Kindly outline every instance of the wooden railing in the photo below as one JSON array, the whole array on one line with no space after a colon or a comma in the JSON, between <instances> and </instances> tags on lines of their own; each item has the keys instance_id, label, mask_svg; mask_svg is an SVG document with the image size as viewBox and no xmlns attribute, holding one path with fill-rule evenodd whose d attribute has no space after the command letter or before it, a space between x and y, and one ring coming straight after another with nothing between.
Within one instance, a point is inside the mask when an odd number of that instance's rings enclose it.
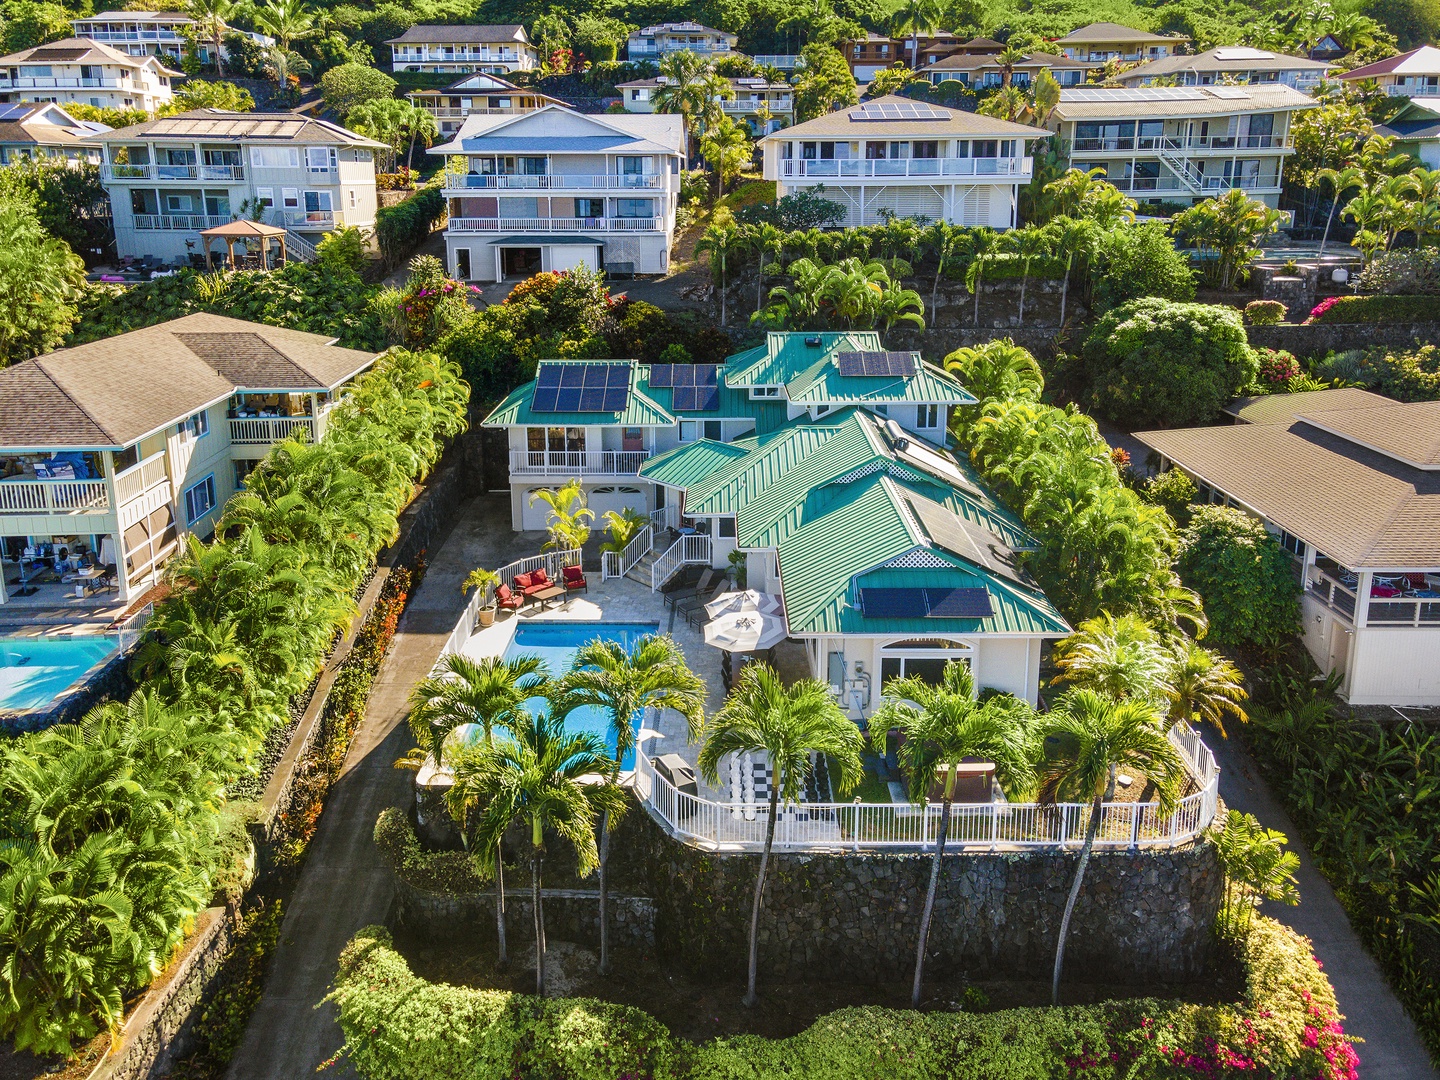
<instances>
[{"instance_id":1,"label":"wooden railing","mask_svg":"<svg viewBox=\"0 0 1440 1080\"><path fill-rule=\"evenodd\" d=\"M700 565L709 566L712 560L711 539L707 534L683 535L661 555L652 566L652 591L658 590L677 570L686 565Z\"/></svg>"},{"instance_id":2,"label":"wooden railing","mask_svg":"<svg viewBox=\"0 0 1440 1080\"><path fill-rule=\"evenodd\" d=\"M934 850L941 810L938 804L858 803L804 802L781 806L775 824L774 848L789 851ZM1217 811L1219 770L1210 751L1188 725L1177 725L1169 737L1189 765L1199 790L1181 800L1172 813L1162 816L1159 803L1104 803L1095 846L1103 848L1172 847L1196 840L1212 822ZM661 774L642 750L636 757L635 791L676 839L716 852L751 852L762 850L769 822L766 801L717 800L681 793ZM1089 803L1036 804L994 802L952 805L946 850L1047 849L1077 848L1084 841L1091 810ZM753 760L721 764L742 772Z\"/></svg>"},{"instance_id":3,"label":"wooden railing","mask_svg":"<svg viewBox=\"0 0 1440 1080\"><path fill-rule=\"evenodd\" d=\"M269 445L289 437L302 427L307 432L310 443L315 441L314 418L309 416L294 417L244 418L233 418L229 420L231 443L239 445L254 444Z\"/></svg>"},{"instance_id":4,"label":"wooden railing","mask_svg":"<svg viewBox=\"0 0 1440 1080\"><path fill-rule=\"evenodd\" d=\"M109 487L104 480L7 480L0 481L0 513L48 514L100 513L110 510Z\"/></svg>"},{"instance_id":5,"label":"wooden railing","mask_svg":"<svg viewBox=\"0 0 1440 1080\"><path fill-rule=\"evenodd\" d=\"M630 542L621 553L607 551L602 553L602 580L622 577L652 550L654 541L654 533L652 527L647 524Z\"/></svg>"},{"instance_id":6,"label":"wooden railing","mask_svg":"<svg viewBox=\"0 0 1440 1080\"><path fill-rule=\"evenodd\" d=\"M152 488L168 480L164 451L161 451L115 475L114 481L117 501L123 505L136 499Z\"/></svg>"},{"instance_id":7,"label":"wooden railing","mask_svg":"<svg viewBox=\"0 0 1440 1080\"><path fill-rule=\"evenodd\" d=\"M543 451L511 450L510 455L510 471L512 475L548 475L557 474L576 475L635 475L650 455L649 451L616 451L598 450L576 451Z\"/></svg>"}]
</instances>

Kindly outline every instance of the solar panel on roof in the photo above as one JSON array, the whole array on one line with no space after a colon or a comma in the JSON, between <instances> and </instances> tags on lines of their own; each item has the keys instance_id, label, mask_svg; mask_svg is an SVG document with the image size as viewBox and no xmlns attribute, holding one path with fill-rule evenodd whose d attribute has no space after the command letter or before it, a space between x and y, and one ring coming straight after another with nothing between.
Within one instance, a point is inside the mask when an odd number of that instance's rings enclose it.
<instances>
[{"instance_id":1,"label":"solar panel on roof","mask_svg":"<svg viewBox=\"0 0 1440 1080\"><path fill-rule=\"evenodd\" d=\"M716 410L719 406L719 388L715 385L678 386L674 391L672 400L674 408L679 411L703 412Z\"/></svg>"},{"instance_id":2,"label":"solar panel on roof","mask_svg":"<svg viewBox=\"0 0 1440 1080\"><path fill-rule=\"evenodd\" d=\"M957 588L949 590L925 589L930 606L928 617L976 619L987 618L995 614L988 590L981 588Z\"/></svg>"},{"instance_id":3,"label":"solar panel on roof","mask_svg":"<svg viewBox=\"0 0 1440 1080\"><path fill-rule=\"evenodd\" d=\"M836 366L842 376L912 376L917 372L914 353L897 351L843 351L836 354Z\"/></svg>"},{"instance_id":4,"label":"solar panel on roof","mask_svg":"<svg viewBox=\"0 0 1440 1080\"><path fill-rule=\"evenodd\" d=\"M5 104L0 106L0 122L6 122L18 120L24 117L35 106L28 104Z\"/></svg>"},{"instance_id":5,"label":"solar panel on roof","mask_svg":"<svg viewBox=\"0 0 1440 1080\"><path fill-rule=\"evenodd\" d=\"M849 114L850 119L858 121L944 120L949 119L949 114L935 109L925 103L905 101L906 102L872 102L851 110Z\"/></svg>"},{"instance_id":6,"label":"solar panel on roof","mask_svg":"<svg viewBox=\"0 0 1440 1080\"><path fill-rule=\"evenodd\" d=\"M41 48L33 51L30 56L30 61L41 60L61 62L78 60L87 55L91 50L87 48Z\"/></svg>"},{"instance_id":7,"label":"solar panel on roof","mask_svg":"<svg viewBox=\"0 0 1440 1080\"><path fill-rule=\"evenodd\" d=\"M1198 88L1188 87L1152 87L1138 88L1087 88L1067 89L1062 91L1062 101L1074 103L1148 102L1167 100L1205 100L1206 94Z\"/></svg>"},{"instance_id":8,"label":"solar panel on roof","mask_svg":"<svg viewBox=\"0 0 1440 1080\"><path fill-rule=\"evenodd\" d=\"M555 364L541 364L532 398L532 410L538 412L621 412L627 406L630 387L630 365L597 363Z\"/></svg>"},{"instance_id":9,"label":"solar panel on roof","mask_svg":"<svg viewBox=\"0 0 1440 1080\"><path fill-rule=\"evenodd\" d=\"M558 365L541 364L537 376L537 386L544 387L558 387L561 383L561 370Z\"/></svg>"},{"instance_id":10,"label":"solar panel on roof","mask_svg":"<svg viewBox=\"0 0 1440 1080\"><path fill-rule=\"evenodd\" d=\"M668 388L673 386L673 364L651 364L648 381L649 385L653 388Z\"/></svg>"},{"instance_id":11,"label":"solar panel on roof","mask_svg":"<svg viewBox=\"0 0 1440 1080\"><path fill-rule=\"evenodd\" d=\"M861 607L864 618L948 618L979 619L991 617L995 613L988 591L983 588L861 588L860 593Z\"/></svg>"}]
</instances>

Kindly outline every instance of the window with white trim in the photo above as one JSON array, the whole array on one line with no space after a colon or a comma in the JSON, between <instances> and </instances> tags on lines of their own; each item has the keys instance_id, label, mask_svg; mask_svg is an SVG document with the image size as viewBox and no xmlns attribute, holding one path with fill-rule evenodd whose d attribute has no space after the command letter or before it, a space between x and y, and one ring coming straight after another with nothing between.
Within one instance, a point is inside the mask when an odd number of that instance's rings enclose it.
<instances>
[{"instance_id":1,"label":"window with white trim","mask_svg":"<svg viewBox=\"0 0 1440 1080\"><path fill-rule=\"evenodd\" d=\"M255 187L255 198L259 205L265 208L271 208L275 205L274 191L273 187Z\"/></svg>"},{"instance_id":2,"label":"window with white trim","mask_svg":"<svg viewBox=\"0 0 1440 1080\"><path fill-rule=\"evenodd\" d=\"M300 157L299 148L293 147L256 146L251 148L252 165L257 168L298 168L300 164Z\"/></svg>"},{"instance_id":3,"label":"window with white trim","mask_svg":"<svg viewBox=\"0 0 1440 1080\"><path fill-rule=\"evenodd\" d=\"M188 525L192 526L201 518L213 510L216 504L214 476L210 474L184 492L184 500Z\"/></svg>"},{"instance_id":4,"label":"window with white trim","mask_svg":"<svg viewBox=\"0 0 1440 1080\"><path fill-rule=\"evenodd\" d=\"M918 406L916 411L917 415L916 424L917 429L934 429L939 427L939 406L935 404L923 404Z\"/></svg>"}]
</instances>

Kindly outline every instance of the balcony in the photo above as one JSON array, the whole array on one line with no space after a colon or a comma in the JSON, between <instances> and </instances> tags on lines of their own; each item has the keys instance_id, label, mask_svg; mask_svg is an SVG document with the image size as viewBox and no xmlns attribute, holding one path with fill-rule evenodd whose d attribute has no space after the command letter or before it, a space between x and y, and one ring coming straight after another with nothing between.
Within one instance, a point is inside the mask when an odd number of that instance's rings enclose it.
<instances>
[{"instance_id":1,"label":"balcony","mask_svg":"<svg viewBox=\"0 0 1440 1080\"><path fill-rule=\"evenodd\" d=\"M1078 138L1073 141L1072 153L1127 153L1135 151L1172 152L1258 150L1270 149L1278 150L1291 148L1293 144L1289 135L1249 135L1243 136L1225 135L1188 137L1168 136L1155 136L1103 138Z\"/></svg>"},{"instance_id":2,"label":"balcony","mask_svg":"<svg viewBox=\"0 0 1440 1080\"><path fill-rule=\"evenodd\" d=\"M1440 84L1402 85L1390 85L1385 88L1388 96L1415 97L1440 97Z\"/></svg>"},{"instance_id":3,"label":"balcony","mask_svg":"<svg viewBox=\"0 0 1440 1080\"><path fill-rule=\"evenodd\" d=\"M539 451L511 450L510 455L510 472L512 476L609 475L634 476L650 455L650 451Z\"/></svg>"},{"instance_id":4,"label":"balcony","mask_svg":"<svg viewBox=\"0 0 1440 1080\"><path fill-rule=\"evenodd\" d=\"M889 160L836 159L830 160L781 160L782 177L834 178L949 177L969 176L1028 177L1032 171L1032 158L918 158Z\"/></svg>"},{"instance_id":5,"label":"balcony","mask_svg":"<svg viewBox=\"0 0 1440 1080\"><path fill-rule=\"evenodd\" d=\"M138 230L155 231L196 231L228 224L234 219L229 215L213 215L195 214L183 215L161 214L134 214L133 219L134 228Z\"/></svg>"},{"instance_id":6,"label":"balcony","mask_svg":"<svg viewBox=\"0 0 1440 1080\"><path fill-rule=\"evenodd\" d=\"M115 489L118 502L122 505L132 502L158 486L168 483L168 474L166 469L165 454L161 451L115 475Z\"/></svg>"},{"instance_id":7,"label":"balcony","mask_svg":"<svg viewBox=\"0 0 1440 1080\"><path fill-rule=\"evenodd\" d=\"M1354 587L1344 585L1340 580L1317 568L1312 567L1310 577L1306 583L1306 593L1317 599L1331 609L1353 623L1356 609L1357 599Z\"/></svg>"},{"instance_id":8,"label":"balcony","mask_svg":"<svg viewBox=\"0 0 1440 1080\"><path fill-rule=\"evenodd\" d=\"M789 98L784 98L776 101L764 101L747 99L727 100L722 102L722 110L726 112L749 113L757 111L763 103L772 113L781 113L793 111L793 101Z\"/></svg>"},{"instance_id":9,"label":"balcony","mask_svg":"<svg viewBox=\"0 0 1440 1080\"><path fill-rule=\"evenodd\" d=\"M546 174L540 175L463 173L456 171L447 171L444 182L445 192L464 193L480 190L657 190L666 187L667 177L662 173L639 174Z\"/></svg>"},{"instance_id":10,"label":"balcony","mask_svg":"<svg viewBox=\"0 0 1440 1080\"><path fill-rule=\"evenodd\" d=\"M293 417L233 418L229 420L230 440L233 445L270 445L292 436L303 428L308 442L316 442L315 419L310 416Z\"/></svg>"},{"instance_id":11,"label":"balcony","mask_svg":"<svg viewBox=\"0 0 1440 1080\"><path fill-rule=\"evenodd\" d=\"M724 43L666 42L662 44L645 45L633 43L627 46L630 60L660 56L683 51L690 51L699 54L729 54L732 50L731 46Z\"/></svg>"},{"instance_id":12,"label":"balcony","mask_svg":"<svg viewBox=\"0 0 1440 1080\"><path fill-rule=\"evenodd\" d=\"M66 76L39 77L31 76L0 76L0 89L20 90L25 89L110 89L143 90L149 87L133 85L130 79L122 80L118 78Z\"/></svg>"},{"instance_id":13,"label":"balcony","mask_svg":"<svg viewBox=\"0 0 1440 1080\"><path fill-rule=\"evenodd\" d=\"M658 231L664 228L664 219L653 217L631 218L512 218L450 217L446 230L454 234L503 232L572 234L597 232L630 233Z\"/></svg>"},{"instance_id":14,"label":"balcony","mask_svg":"<svg viewBox=\"0 0 1440 1080\"><path fill-rule=\"evenodd\" d=\"M271 224L294 228L309 229L331 229L343 222L343 214L338 211L313 211L272 209L266 216Z\"/></svg>"},{"instance_id":15,"label":"balcony","mask_svg":"<svg viewBox=\"0 0 1440 1080\"><path fill-rule=\"evenodd\" d=\"M1123 192L1187 191L1194 189L1212 191L1224 191L1236 188L1249 191L1256 190L1278 189L1280 185L1279 176L1274 174L1235 177L1214 176L1192 177L1189 184L1174 175L1159 177L1134 177L1104 178L1106 182Z\"/></svg>"},{"instance_id":16,"label":"balcony","mask_svg":"<svg viewBox=\"0 0 1440 1080\"><path fill-rule=\"evenodd\" d=\"M761 67L772 67L783 70L792 70L796 68L800 56L793 54L759 54L751 57L755 64Z\"/></svg>"},{"instance_id":17,"label":"balcony","mask_svg":"<svg viewBox=\"0 0 1440 1080\"><path fill-rule=\"evenodd\" d=\"M109 488L105 480L34 480L6 479L0 482L0 513L33 514L93 514L106 513L110 508Z\"/></svg>"}]
</instances>

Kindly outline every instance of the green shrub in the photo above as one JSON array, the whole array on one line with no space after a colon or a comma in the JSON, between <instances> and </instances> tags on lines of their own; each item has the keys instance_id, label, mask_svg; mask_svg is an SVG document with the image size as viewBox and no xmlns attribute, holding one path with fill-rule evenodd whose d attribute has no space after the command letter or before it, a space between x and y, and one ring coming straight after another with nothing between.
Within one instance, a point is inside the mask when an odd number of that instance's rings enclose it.
<instances>
[{"instance_id":1,"label":"green shrub","mask_svg":"<svg viewBox=\"0 0 1440 1080\"><path fill-rule=\"evenodd\" d=\"M1176 249L1163 223L1148 224L1116 228L1105 233L1092 267L1090 297L1091 308L1099 315L1126 302L1146 297L1157 297L1175 301L1191 301L1195 295L1194 275L1187 257Z\"/></svg>"},{"instance_id":2,"label":"green shrub","mask_svg":"<svg viewBox=\"0 0 1440 1080\"><path fill-rule=\"evenodd\" d=\"M1274 300L1256 300L1247 304L1244 309L1245 320L1251 325L1260 326L1279 325L1283 320L1287 311L1286 307L1282 302Z\"/></svg>"},{"instance_id":3,"label":"green shrub","mask_svg":"<svg viewBox=\"0 0 1440 1080\"><path fill-rule=\"evenodd\" d=\"M1083 347L1089 407L1129 427L1183 427L1211 422L1223 406L1252 383L1258 368L1238 312L1225 307L1146 298L1121 305L1099 319Z\"/></svg>"},{"instance_id":4,"label":"green shrub","mask_svg":"<svg viewBox=\"0 0 1440 1080\"><path fill-rule=\"evenodd\" d=\"M1384 395L1406 402L1440 400L1440 346L1424 345L1408 351L1380 347L1364 350L1351 350L1327 356L1317 367L1318 377L1373 389Z\"/></svg>"},{"instance_id":5,"label":"green shrub","mask_svg":"<svg viewBox=\"0 0 1440 1080\"><path fill-rule=\"evenodd\" d=\"M376 237L383 260L391 268L398 266L429 238L434 224L446 214L447 206L439 187L422 188L409 198L394 206L378 209L376 216Z\"/></svg>"},{"instance_id":6,"label":"green shrub","mask_svg":"<svg viewBox=\"0 0 1440 1080\"><path fill-rule=\"evenodd\" d=\"M1181 470L1173 468L1149 480L1140 488L1142 496L1146 501L1165 509L1175 523L1182 528L1191 521L1192 505L1197 494L1196 486L1189 476Z\"/></svg>"},{"instance_id":7,"label":"green shrub","mask_svg":"<svg viewBox=\"0 0 1440 1080\"><path fill-rule=\"evenodd\" d=\"M1433 296L1440 295L1440 247L1423 247L1417 249L1385 252L1378 255L1362 271L1356 283L1357 290L1363 294L1385 294L1409 296L1426 295Z\"/></svg>"},{"instance_id":8,"label":"green shrub","mask_svg":"<svg viewBox=\"0 0 1440 1080\"><path fill-rule=\"evenodd\" d=\"M1208 639L1224 645L1274 650L1289 642L1299 630L1298 588L1291 558L1260 521L1237 509L1213 505L1196 506L1191 521L1180 533L1180 551L1177 565L1183 582L1201 596L1209 621Z\"/></svg>"},{"instance_id":9,"label":"green shrub","mask_svg":"<svg viewBox=\"0 0 1440 1080\"><path fill-rule=\"evenodd\" d=\"M433 891L463 894L484 892L493 886L477 872L473 859L465 851L432 851L422 846L405 811L393 806L382 811L377 820L373 836L377 848L393 868L397 876L416 887Z\"/></svg>"},{"instance_id":10,"label":"green shrub","mask_svg":"<svg viewBox=\"0 0 1440 1080\"><path fill-rule=\"evenodd\" d=\"M1436 302L1431 296L1405 296L1377 294L1326 298L1313 309L1305 324L1392 323L1431 323L1437 321Z\"/></svg>"},{"instance_id":11,"label":"green shrub","mask_svg":"<svg viewBox=\"0 0 1440 1080\"><path fill-rule=\"evenodd\" d=\"M1246 976L1244 996L1237 1003L1207 1006L1146 998L1056 1009L1024 1008L984 1014L904 1011L872 1007L848 1008L823 1017L795 1037L773 1040L755 1036L720 1038L697 1047L675 1038L651 1016L637 1009L586 999L542 999L505 992L431 984L413 974L383 927L363 928L343 951L334 991L349 1058L367 1080L508 1080L515 1075L540 1080L614 1080L622 1076L693 1080L936 1080L960 1077L1011 1080L1252 1074L1292 1080L1348 1080L1356 1057L1340 1026L1334 993L1314 958L1308 941L1270 919L1256 917L1236 947Z\"/></svg>"}]
</instances>

